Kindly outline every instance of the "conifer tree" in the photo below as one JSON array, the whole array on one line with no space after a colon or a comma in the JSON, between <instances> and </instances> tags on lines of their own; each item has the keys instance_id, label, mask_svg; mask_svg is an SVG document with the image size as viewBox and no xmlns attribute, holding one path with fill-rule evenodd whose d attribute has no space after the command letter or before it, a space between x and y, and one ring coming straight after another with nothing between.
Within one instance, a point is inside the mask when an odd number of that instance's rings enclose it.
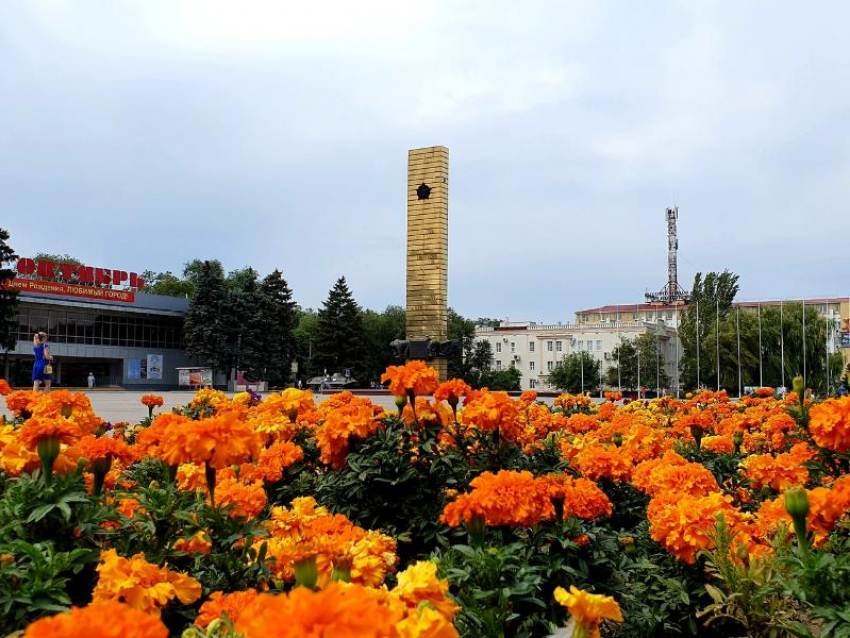
<instances>
[{"instance_id":1,"label":"conifer tree","mask_svg":"<svg viewBox=\"0 0 850 638\"><path fill-rule=\"evenodd\" d=\"M184 324L184 333L187 355L197 356L215 371L227 371L231 358L228 352L226 323L222 310L227 294L226 284L220 263L203 261L197 277L195 291L188 308Z\"/></svg>"},{"instance_id":2,"label":"conifer tree","mask_svg":"<svg viewBox=\"0 0 850 638\"><path fill-rule=\"evenodd\" d=\"M366 372L365 336L361 309L354 300L344 277L341 277L333 287L318 314L316 349L314 361L317 368L331 374L350 369L352 377L364 382L362 375Z\"/></svg>"},{"instance_id":3,"label":"conifer tree","mask_svg":"<svg viewBox=\"0 0 850 638\"><path fill-rule=\"evenodd\" d=\"M282 274L279 270L275 270L262 280L260 287L262 310L262 318L265 334L264 338L267 379L272 385L280 386L288 382L291 376L291 368L295 355L295 345L294 332L296 325L296 304L292 298L292 292Z\"/></svg>"},{"instance_id":4,"label":"conifer tree","mask_svg":"<svg viewBox=\"0 0 850 638\"><path fill-rule=\"evenodd\" d=\"M14 278L15 274L13 270L7 266L14 262L17 256L11 247L6 243L10 236L9 232L0 227L0 346L5 352L14 347L17 340L16 334L17 330L17 307L18 303L17 292L4 288L3 283Z\"/></svg>"}]
</instances>

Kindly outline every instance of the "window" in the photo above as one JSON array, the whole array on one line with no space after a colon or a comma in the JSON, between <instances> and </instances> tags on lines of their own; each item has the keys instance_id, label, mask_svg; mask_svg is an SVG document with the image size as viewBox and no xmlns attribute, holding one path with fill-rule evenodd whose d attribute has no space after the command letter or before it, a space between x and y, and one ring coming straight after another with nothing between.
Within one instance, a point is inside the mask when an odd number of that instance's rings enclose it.
<instances>
[{"instance_id":1,"label":"window","mask_svg":"<svg viewBox=\"0 0 850 638\"><path fill-rule=\"evenodd\" d=\"M535 343L534 341L530 341L528 345L529 347L529 352L534 352L535 350Z\"/></svg>"},{"instance_id":2,"label":"window","mask_svg":"<svg viewBox=\"0 0 850 638\"><path fill-rule=\"evenodd\" d=\"M530 379L529 382L529 386L531 389L535 389L537 384L535 379Z\"/></svg>"},{"instance_id":3,"label":"window","mask_svg":"<svg viewBox=\"0 0 850 638\"><path fill-rule=\"evenodd\" d=\"M529 364L529 370L531 371L535 371L535 363L534 361L530 361Z\"/></svg>"},{"instance_id":4,"label":"window","mask_svg":"<svg viewBox=\"0 0 850 638\"><path fill-rule=\"evenodd\" d=\"M549 340L551 341L547 341L547 350L548 352L552 352L553 350L553 341Z\"/></svg>"},{"instance_id":5,"label":"window","mask_svg":"<svg viewBox=\"0 0 850 638\"><path fill-rule=\"evenodd\" d=\"M496 360L495 362L495 366L496 370L501 370L502 368L502 364L501 360Z\"/></svg>"},{"instance_id":6,"label":"window","mask_svg":"<svg viewBox=\"0 0 850 638\"><path fill-rule=\"evenodd\" d=\"M577 342L577 349L580 351L584 350L584 342L585 341L581 340Z\"/></svg>"},{"instance_id":7,"label":"window","mask_svg":"<svg viewBox=\"0 0 850 638\"><path fill-rule=\"evenodd\" d=\"M511 342L511 353L515 353L515 342Z\"/></svg>"},{"instance_id":8,"label":"window","mask_svg":"<svg viewBox=\"0 0 850 638\"><path fill-rule=\"evenodd\" d=\"M632 314L632 320L635 321L638 319L638 313L637 311L633 311Z\"/></svg>"},{"instance_id":9,"label":"window","mask_svg":"<svg viewBox=\"0 0 850 638\"><path fill-rule=\"evenodd\" d=\"M596 349L597 351L601 351L602 349L602 342L601 340L597 340L596 343Z\"/></svg>"},{"instance_id":10,"label":"window","mask_svg":"<svg viewBox=\"0 0 850 638\"><path fill-rule=\"evenodd\" d=\"M496 353L501 353L502 351L502 344L501 342L497 342L496 344L496 348L495 349Z\"/></svg>"},{"instance_id":11,"label":"window","mask_svg":"<svg viewBox=\"0 0 850 638\"><path fill-rule=\"evenodd\" d=\"M553 369L554 365L553 361L548 361L547 364L547 371L550 371L550 373Z\"/></svg>"},{"instance_id":12,"label":"window","mask_svg":"<svg viewBox=\"0 0 850 638\"><path fill-rule=\"evenodd\" d=\"M556 348L557 352L561 352L562 350L562 341L558 340L556 343Z\"/></svg>"}]
</instances>

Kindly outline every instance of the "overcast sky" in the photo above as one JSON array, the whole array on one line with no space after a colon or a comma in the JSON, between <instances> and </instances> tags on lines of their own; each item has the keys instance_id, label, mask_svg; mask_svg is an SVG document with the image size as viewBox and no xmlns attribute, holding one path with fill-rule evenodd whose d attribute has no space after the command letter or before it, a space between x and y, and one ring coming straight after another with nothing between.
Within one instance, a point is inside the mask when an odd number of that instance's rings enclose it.
<instances>
[{"instance_id":1,"label":"overcast sky","mask_svg":"<svg viewBox=\"0 0 850 638\"><path fill-rule=\"evenodd\" d=\"M450 148L449 303L464 315L551 321L568 320L577 308L639 301L666 282L665 206L679 205L679 272L686 289L697 271L728 268L741 275L741 298L847 295L848 198L850 193L850 5L845 2L605 2L598 0L560 2L240 1L8 1L0 4L0 223L10 230L18 254L69 253L95 266L178 271L189 258L218 258L229 268L282 269L301 306L318 307L337 277L345 275L358 302L374 309L405 302L406 150L441 144Z\"/></svg>"}]
</instances>

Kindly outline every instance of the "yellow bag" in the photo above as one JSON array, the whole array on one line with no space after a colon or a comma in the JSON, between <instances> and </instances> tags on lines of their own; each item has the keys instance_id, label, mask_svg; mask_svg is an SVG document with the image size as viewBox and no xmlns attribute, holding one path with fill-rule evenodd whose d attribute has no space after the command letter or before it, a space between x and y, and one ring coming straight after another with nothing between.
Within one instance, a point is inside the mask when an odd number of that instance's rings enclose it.
<instances>
[{"instance_id":1,"label":"yellow bag","mask_svg":"<svg viewBox=\"0 0 850 638\"><path fill-rule=\"evenodd\" d=\"M53 368L52 364L48 364L44 369L44 373L47 375L52 375L53 373Z\"/></svg>"}]
</instances>

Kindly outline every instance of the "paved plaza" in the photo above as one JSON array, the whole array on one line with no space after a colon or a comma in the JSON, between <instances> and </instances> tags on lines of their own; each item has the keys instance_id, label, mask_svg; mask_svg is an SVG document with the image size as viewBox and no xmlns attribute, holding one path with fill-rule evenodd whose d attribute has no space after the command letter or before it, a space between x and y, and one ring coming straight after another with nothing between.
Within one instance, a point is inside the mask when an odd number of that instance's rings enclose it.
<instances>
[{"instance_id":1,"label":"paved plaza","mask_svg":"<svg viewBox=\"0 0 850 638\"><path fill-rule=\"evenodd\" d=\"M138 422L147 415L147 408L139 401L143 395L152 393L164 397L164 406L155 410L157 414L188 403L195 393L190 391L177 391L155 392L100 390L96 390L87 393L96 414L103 419L110 422L126 421L132 423ZM362 395L367 396L373 402L387 409L395 409L394 397L385 393ZM0 401L0 415L11 416L5 406L5 402ZM316 401L320 403L327 398L330 394L316 395ZM553 398L542 398L547 404L551 404Z\"/></svg>"}]
</instances>

